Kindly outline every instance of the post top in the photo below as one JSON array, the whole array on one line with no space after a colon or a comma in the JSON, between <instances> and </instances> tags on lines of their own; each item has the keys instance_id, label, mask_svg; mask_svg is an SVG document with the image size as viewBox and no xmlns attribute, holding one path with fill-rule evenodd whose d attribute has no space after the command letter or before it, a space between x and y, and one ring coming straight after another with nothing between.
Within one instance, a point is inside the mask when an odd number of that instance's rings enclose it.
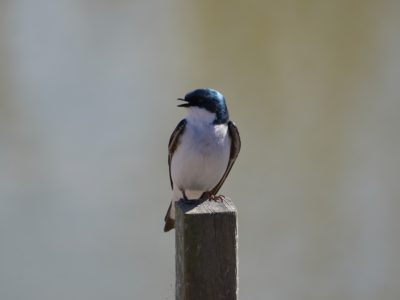
<instances>
[{"instance_id":1,"label":"post top","mask_svg":"<svg viewBox=\"0 0 400 300\"><path fill-rule=\"evenodd\" d=\"M189 203L185 203L179 200L176 204L176 208L182 210L184 214L197 215L208 214L227 213L231 213L236 214L237 210L233 202L229 198L225 197L225 199L221 201L213 201L207 200L203 202L199 203L194 201L194 204Z\"/></svg>"}]
</instances>

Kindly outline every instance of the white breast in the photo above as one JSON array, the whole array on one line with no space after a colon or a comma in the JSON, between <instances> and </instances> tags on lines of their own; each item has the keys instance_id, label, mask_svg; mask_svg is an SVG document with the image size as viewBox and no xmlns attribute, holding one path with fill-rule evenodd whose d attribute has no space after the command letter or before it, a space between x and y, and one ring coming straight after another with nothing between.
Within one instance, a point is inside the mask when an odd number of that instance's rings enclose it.
<instances>
[{"instance_id":1,"label":"white breast","mask_svg":"<svg viewBox=\"0 0 400 300\"><path fill-rule=\"evenodd\" d=\"M228 126L225 124L214 125L211 121L215 119L215 115L197 108L192 115L188 115L186 127L184 132L180 139L180 142L172 158L171 165L171 174L174 185L174 194L178 191L184 190L188 198L193 199L199 198L203 192L208 191L215 187L225 172L228 164L230 152L230 140L228 132Z\"/></svg>"}]
</instances>

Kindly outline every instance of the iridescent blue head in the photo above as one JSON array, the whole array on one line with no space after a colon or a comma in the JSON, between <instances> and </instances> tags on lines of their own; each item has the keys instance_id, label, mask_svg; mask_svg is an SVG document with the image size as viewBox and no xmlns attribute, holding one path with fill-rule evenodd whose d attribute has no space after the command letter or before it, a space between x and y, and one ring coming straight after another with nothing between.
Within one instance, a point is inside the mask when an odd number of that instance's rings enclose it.
<instances>
[{"instance_id":1,"label":"iridescent blue head","mask_svg":"<svg viewBox=\"0 0 400 300\"><path fill-rule=\"evenodd\" d=\"M229 122L229 117L228 110L226 105L224 96L217 91L209 88L205 88L203 89L198 89L190 92L186 94L184 98L178 98L178 100L188 102L177 106L180 107L196 107L204 109L211 113L215 113L216 117L214 124L221 124Z\"/></svg>"}]
</instances>

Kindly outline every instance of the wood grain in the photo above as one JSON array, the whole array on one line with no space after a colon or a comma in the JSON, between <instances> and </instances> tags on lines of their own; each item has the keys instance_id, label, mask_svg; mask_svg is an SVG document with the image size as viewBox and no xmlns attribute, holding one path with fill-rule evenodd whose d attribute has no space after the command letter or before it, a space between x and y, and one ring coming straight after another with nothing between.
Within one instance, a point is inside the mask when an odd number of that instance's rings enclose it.
<instances>
[{"instance_id":1,"label":"wood grain","mask_svg":"<svg viewBox=\"0 0 400 300\"><path fill-rule=\"evenodd\" d=\"M237 223L237 211L231 199L225 198L222 202L208 201L198 204L188 204L181 201L176 203L176 300L208 300L237 299L238 295L238 246Z\"/></svg>"}]
</instances>

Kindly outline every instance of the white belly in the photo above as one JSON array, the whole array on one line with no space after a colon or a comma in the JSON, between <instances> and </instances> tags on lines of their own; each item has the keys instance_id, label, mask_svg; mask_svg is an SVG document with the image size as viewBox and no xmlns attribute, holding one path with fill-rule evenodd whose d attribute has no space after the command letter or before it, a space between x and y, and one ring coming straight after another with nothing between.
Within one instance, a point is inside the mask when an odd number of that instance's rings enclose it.
<instances>
[{"instance_id":1,"label":"white belly","mask_svg":"<svg viewBox=\"0 0 400 300\"><path fill-rule=\"evenodd\" d=\"M215 187L225 172L228 164L230 153L230 139L228 133L227 125L215 125L211 124L198 127L188 123L178 146L172 158L171 167L171 174L174 185L174 190L185 191L188 198L192 199L199 198L203 192L208 191Z\"/></svg>"}]
</instances>

